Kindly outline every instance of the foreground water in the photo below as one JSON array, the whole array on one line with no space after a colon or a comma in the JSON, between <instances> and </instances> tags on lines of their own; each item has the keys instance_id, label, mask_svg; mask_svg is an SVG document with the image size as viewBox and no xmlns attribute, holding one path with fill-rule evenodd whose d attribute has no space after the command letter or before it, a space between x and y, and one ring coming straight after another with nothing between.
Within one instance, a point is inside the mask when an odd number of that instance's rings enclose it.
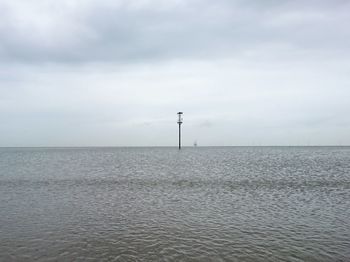
<instances>
[{"instance_id":1,"label":"foreground water","mask_svg":"<svg viewBox=\"0 0 350 262\"><path fill-rule=\"evenodd\" d=\"M220 147L214 148L188 148L178 151L174 148L0 148L0 261L195 261L350 261L350 147Z\"/></svg>"}]
</instances>

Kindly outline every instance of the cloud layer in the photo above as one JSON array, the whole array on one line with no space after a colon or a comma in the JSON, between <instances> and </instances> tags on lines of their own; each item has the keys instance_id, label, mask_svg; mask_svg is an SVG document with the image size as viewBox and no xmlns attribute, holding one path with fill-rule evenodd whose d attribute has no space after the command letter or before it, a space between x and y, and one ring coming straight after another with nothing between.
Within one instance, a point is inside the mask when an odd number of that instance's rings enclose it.
<instances>
[{"instance_id":1,"label":"cloud layer","mask_svg":"<svg viewBox=\"0 0 350 262\"><path fill-rule=\"evenodd\" d=\"M2 61L35 62L111 62L156 60L160 59L219 58L230 56L245 56L264 55L265 51L272 53L276 50L281 53L290 52L295 55L302 55L306 52L318 54L319 52L336 53L341 56L348 53L349 42L350 4L346 1L273 1L233 1L199 1L195 0L183 1L177 0L161 1L157 0L149 1L142 0L124 1L55 1L51 0L41 1L34 0L22 1L10 1L0 2L2 24L0 31Z\"/></svg>"},{"instance_id":2,"label":"cloud layer","mask_svg":"<svg viewBox=\"0 0 350 262\"><path fill-rule=\"evenodd\" d=\"M350 121L346 117L349 112L350 85L350 30L350 3L346 1L225 1L172 0L94 1L72 1L0 0L0 113L2 134L0 146L159 145L176 145L176 111L185 111L184 138L187 145L196 140L203 145L256 145L349 144Z\"/></svg>"}]
</instances>

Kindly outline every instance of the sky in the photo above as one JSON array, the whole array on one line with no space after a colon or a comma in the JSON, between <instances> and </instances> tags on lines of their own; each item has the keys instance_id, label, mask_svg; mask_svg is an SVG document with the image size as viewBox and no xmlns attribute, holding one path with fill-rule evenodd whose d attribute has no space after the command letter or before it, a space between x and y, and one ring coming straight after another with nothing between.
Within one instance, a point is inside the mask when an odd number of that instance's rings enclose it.
<instances>
[{"instance_id":1,"label":"sky","mask_svg":"<svg viewBox=\"0 0 350 262\"><path fill-rule=\"evenodd\" d=\"M327 145L350 145L350 0L344 0L109 0L0 0L0 146L177 146L177 111L184 111L182 129L184 145L191 146L196 140L199 146Z\"/></svg>"}]
</instances>

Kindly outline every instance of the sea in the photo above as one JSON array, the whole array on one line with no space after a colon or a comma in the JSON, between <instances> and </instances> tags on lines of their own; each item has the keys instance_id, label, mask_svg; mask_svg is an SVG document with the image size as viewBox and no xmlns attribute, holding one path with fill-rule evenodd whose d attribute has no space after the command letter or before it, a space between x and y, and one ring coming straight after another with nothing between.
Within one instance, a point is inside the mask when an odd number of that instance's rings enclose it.
<instances>
[{"instance_id":1,"label":"sea","mask_svg":"<svg viewBox=\"0 0 350 262\"><path fill-rule=\"evenodd\" d=\"M179 150L175 147L149 147L133 148L111 147L92 148L0 148L0 261L350 261L350 147L185 147Z\"/></svg>"}]
</instances>

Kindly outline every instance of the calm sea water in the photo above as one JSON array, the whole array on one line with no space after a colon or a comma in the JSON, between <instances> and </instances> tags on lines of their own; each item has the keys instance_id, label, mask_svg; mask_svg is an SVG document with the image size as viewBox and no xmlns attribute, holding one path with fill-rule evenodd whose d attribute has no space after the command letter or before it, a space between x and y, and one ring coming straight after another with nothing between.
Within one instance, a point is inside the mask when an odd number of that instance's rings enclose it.
<instances>
[{"instance_id":1,"label":"calm sea water","mask_svg":"<svg viewBox=\"0 0 350 262\"><path fill-rule=\"evenodd\" d=\"M198 147L179 150L172 148L0 148L0 261L212 261L350 261L350 147L230 147L204 148Z\"/></svg>"}]
</instances>

